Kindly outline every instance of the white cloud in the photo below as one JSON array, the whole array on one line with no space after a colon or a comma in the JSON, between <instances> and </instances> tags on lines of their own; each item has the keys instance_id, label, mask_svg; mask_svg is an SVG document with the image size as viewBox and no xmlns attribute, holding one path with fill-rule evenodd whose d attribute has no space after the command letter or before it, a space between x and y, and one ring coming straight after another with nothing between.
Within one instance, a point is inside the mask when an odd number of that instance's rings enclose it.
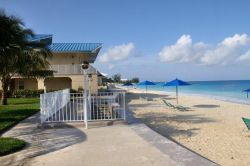
<instances>
[{"instance_id":1,"label":"white cloud","mask_svg":"<svg viewBox=\"0 0 250 166\"><path fill-rule=\"evenodd\" d=\"M161 60L167 62L168 62L187 63L195 61L199 58L200 54L202 54L204 49L208 47L207 45L201 42L193 44L192 40L190 35L182 35L177 41L174 45L164 47L159 54Z\"/></svg>"},{"instance_id":2,"label":"white cloud","mask_svg":"<svg viewBox=\"0 0 250 166\"><path fill-rule=\"evenodd\" d=\"M248 43L249 43L249 38L246 34L238 35L240 34L236 34L232 37L229 37L224 39L221 44L225 46L238 47L236 46L244 45Z\"/></svg>"},{"instance_id":3,"label":"white cloud","mask_svg":"<svg viewBox=\"0 0 250 166\"><path fill-rule=\"evenodd\" d=\"M250 50L247 51L247 52L240 56L237 60L240 61L250 60Z\"/></svg>"},{"instance_id":4,"label":"white cloud","mask_svg":"<svg viewBox=\"0 0 250 166\"><path fill-rule=\"evenodd\" d=\"M235 61L240 57L250 59L250 54L241 54L246 48L250 48L250 40L249 36L245 34L240 35L236 33L234 36L225 38L222 42L218 43L215 47L208 44L202 43L204 42L193 43L190 35L182 35L177 41L174 45L166 46L159 53L160 60L164 62L185 63L196 63L206 65L223 64L227 64Z\"/></svg>"},{"instance_id":5,"label":"white cloud","mask_svg":"<svg viewBox=\"0 0 250 166\"><path fill-rule=\"evenodd\" d=\"M224 39L221 43L218 44L216 48L211 50L207 50L206 54L201 58L201 62L204 64L209 64L207 65L214 64L226 64L231 62L237 59L241 54L242 48L248 44L249 44L250 38L245 34L240 35L236 34L232 37L229 37Z\"/></svg>"},{"instance_id":6,"label":"white cloud","mask_svg":"<svg viewBox=\"0 0 250 166\"><path fill-rule=\"evenodd\" d=\"M100 56L99 60L100 62L108 64L111 69L114 65L114 63L118 63L116 62L127 60L129 57L130 56L134 54L135 48L134 44L130 42L130 43L114 46L110 48L104 53Z\"/></svg>"}]
</instances>

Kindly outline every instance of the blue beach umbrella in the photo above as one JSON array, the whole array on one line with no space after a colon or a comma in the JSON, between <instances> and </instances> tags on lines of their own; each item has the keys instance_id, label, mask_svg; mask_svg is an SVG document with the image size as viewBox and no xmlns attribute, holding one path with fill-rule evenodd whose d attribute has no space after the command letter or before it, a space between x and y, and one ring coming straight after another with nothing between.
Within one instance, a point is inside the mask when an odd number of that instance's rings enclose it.
<instances>
[{"instance_id":1,"label":"blue beach umbrella","mask_svg":"<svg viewBox=\"0 0 250 166\"><path fill-rule=\"evenodd\" d=\"M146 95L147 93L147 86L152 85L156 85L154 82L148 81L147 80L139 83L138 84L138 85L142 85L146 87Z\"/></svg>"},{"instance_id":2,"label":"blue beach umbrella","mask_svg":"<svg viewBox=\"0 0 250 166\"><path fill-rule=\"evenodd\" d=\"M242 91L247 93L247 97L248 99L248 94L250 91L250 89L247 89Z\"/></svg>"},{"instance_id":3,"label":"blue beach umbrella","mask_svg":"<svg viewBox=\"0 0 250 166\"><path fill-rule=\"evenodd\" d=\"M125 83L124 82L123 86L133 86L133 84L129 82Z\"/></svg>"},{"instance_id":4,"label":"blue beach umbrella","mask_svg":"<svg viewBox=\"0 0 250 166\"><path fill-rule=\"evenodd\" d=\"M127 91L129 86L133 86L133 84L129 82L125 83L122 85L127 87Z\"/></svg>"},{"instance_id":5,"label":"blue beach umbrella","mask_svg":"<svg viewBox=\"0 0 250 166\"><path fill-rule=\"evenodd\" d=\"M164 84L163 86L175 86L176 88L176 99L178 105L178 86L185 86L192 85L188 83L178 79L176 79L174 80Z\"/></svg>"}]
</instances>

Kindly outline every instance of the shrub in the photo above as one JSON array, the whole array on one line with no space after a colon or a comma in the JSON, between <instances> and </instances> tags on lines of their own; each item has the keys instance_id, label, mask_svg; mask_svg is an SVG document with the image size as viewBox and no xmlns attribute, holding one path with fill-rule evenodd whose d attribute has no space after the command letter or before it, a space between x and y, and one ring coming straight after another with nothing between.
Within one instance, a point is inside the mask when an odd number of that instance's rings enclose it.
<instances>
[{"instance_id":1,"label":"shrub","mask_svg":"<svg viewBox=\"0 0 250 166\"><path fill-rule=\"evenodd\" d=\"M70 89L70 93L77 93L78 91L74 89Z\"/></svg>"},{"instance_id":2,"label":"shrub","mask_svg":"<svg viewBox=\"0 0 250 166\"><path fill-rule=\"evenodd\" d=\"M41 90L33 90L26 89L22 90L15 90L11 93L10 97L19 98L28 98L39 97L40 95L40 94L44 93L44 90L40 89Z\"/></svg>"},{"instance_id":3,"label":"shrub","mask_svg":"<svg viewBox=\"0 0 250 166\"><path fill-rule=\"evenodd\" d=\"M25 90L15 90L11 93L10 93L9 97L14 98L34 98L39 97L41 96L39 95L44 93L44 90L43 89L35 90L23 89ZM77 93L77 91L73 89L70 89L70 93ZM51 89L46 91L49 92L53 92L58 90Z\"/></svg>"},{"instance_id":4,"label":"shrub","mask_svg":"<svg viewBox=\"0 0 250 166\"><path fill-rule=\"evenodd\" d=\"M84 90L82 86L79 86L77 91L80 92L82 92Z\"/></svg>"},{"instance_id":5,"label":"shrub","mask_svg":"<svg viewBox=\"0 0 250 166\"><path fill-rule=\"evenodd\" d=\"M99 87L98 92L111 92L106 88L100 88Z\"/></svg>"}]
</instances>

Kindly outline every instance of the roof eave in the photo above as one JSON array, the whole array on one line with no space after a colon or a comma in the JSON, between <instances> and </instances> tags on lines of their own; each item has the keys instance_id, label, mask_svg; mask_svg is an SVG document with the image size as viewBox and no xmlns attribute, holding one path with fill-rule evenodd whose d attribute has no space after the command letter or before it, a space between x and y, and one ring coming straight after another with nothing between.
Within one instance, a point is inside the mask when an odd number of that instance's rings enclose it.
<instances>
[{"instance_id":1,"label":"roof eave","mask_svg":"<svg viewBox=\"0 0 250 166\"><path fill-rule=\"evenodd\" d=\"M51 38L54 36L52 34L48 34L48 36L46 33L46 36L38 38L39 39L30 39L28 40L32 42L35 41L44 39Z\"/></svg>"},{"instance_id":2,"label":"roof eave","mask_svg":"<svg viewBox=\"0 0 250 166\"><path fill-rule=\"evenodd\" d=\"M77 52L75 51L69 52L61 51L63 52L56 51L52 51L52 53L59 54L63 54L61 53L66 54L78 54L79 55L84 54L88 54L87 59L86 57L86 61L88 61L88 63L94 63L97 57L98 53L98 52L93 53L91 52L85 52L87 51L82 52L78 51Z\"/></svg>"}]
</instances>

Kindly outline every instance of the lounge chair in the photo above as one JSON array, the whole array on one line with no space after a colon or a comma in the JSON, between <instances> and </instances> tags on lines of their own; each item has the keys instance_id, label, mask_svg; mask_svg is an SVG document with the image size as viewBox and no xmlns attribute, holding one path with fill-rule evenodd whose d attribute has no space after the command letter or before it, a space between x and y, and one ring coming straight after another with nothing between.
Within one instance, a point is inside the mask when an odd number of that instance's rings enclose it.
<instances>
[{"instance_id":1,"label":"lounge chair","mask_svg":"<svg viewBox=\"0 0 250 166\"><path fill-rule=\"evenodd\" d=\"M176 107L170 103L169 103L164 100L163 99L164 104L169 107L175 109L176 109Z\"/></svg>"},{"instance_id":2,"label":"lounge chair","mask_svg":"<svg viewBox=\"0 0 250 166\"><path fill-rule=\"evenodd\" d=\"M180 110L185 111L189 111L187 110L190 108L182 106L178 105L180 106L175 106Z\"/></svg>"},{"instance_id":3,"label":"lounge chair","mask_svg":"<svg viewBox=\"0 0 250 166\"><path fill-rule=\"evenodd\" d=\"M249 119L242 117L243 122L244 122L248 129L249 131L250 129L250 119Z\"/></svg>"},{"instance_id":4,"label":"lounge chair","mask_svg":"<svg viewBox=\"0 0 250 166\"><path fill-rule=\"evenodd\" d=\"M167 102L166 100L162 100L166 106L167 106L175 110L184 111L186 111L186 108L181 106L176 106L172 104Z\"/></svg>"},{"instance_id":5,"label":"lounge chair","mask_svg":"<svg viewBox=\"0 0 250 166\"><path fill-rule=\"evenodd\" d=\"M165 105L173 109L181 111L188 111L188 107L178 106L172 105L172 104L167 102L164 100L162 101L166 104Z\"/></svg>"}]
</instances>

